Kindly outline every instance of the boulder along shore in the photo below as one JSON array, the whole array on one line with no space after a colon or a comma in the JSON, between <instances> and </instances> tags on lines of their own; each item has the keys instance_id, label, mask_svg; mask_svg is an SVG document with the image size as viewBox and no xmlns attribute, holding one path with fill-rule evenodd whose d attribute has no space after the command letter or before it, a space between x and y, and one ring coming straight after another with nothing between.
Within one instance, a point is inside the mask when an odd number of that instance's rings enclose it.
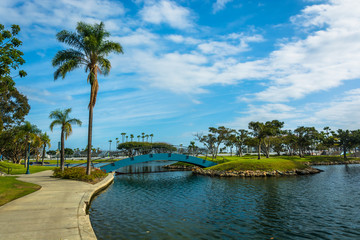
<instances>
[{"instance_id":1,"label":"boulder along shore","mask_svg":"<svg viewBox=\"0 0 360 240\"><path fill-rule=\"evenodd\" d=\"M309 167L308 168L299 170L300 169L295 169L291 171L281 171L277 170L271 171L266 171L254 170L256 171L249 170L239 171L231 170L227 171L217 170L213 170L198 168L193 169L193 174L203 175L215 177L268 177L285 176L302 175L306 175L318 173L322 172L323 171L315 168Z\"/></svg>"}]
</instances>

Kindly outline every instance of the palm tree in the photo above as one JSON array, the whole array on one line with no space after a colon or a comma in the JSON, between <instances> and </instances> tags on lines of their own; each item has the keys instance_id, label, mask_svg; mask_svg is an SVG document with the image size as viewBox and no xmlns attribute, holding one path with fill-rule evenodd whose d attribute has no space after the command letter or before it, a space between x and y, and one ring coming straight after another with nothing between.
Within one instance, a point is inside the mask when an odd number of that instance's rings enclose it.
<instances>
[{"instance_id":1,"label":"palm tree","mask_svg":"<svg viewBox=\"0 0 360 240\"><path fill-rule=\"evenodd\" d=\"M130 136L126 136L126 142L128 142L128 137Z\"/></svg>"},{"instance_id":2,"label":"palm tree","mask_svg":"<svg viewBox=\"0 0 360 240\"><path fill-rule=\"evenodd\" d=\"M124 131L122 134L121 132L122 138L122 143L124 143L126 133Z\"/></svg>"},{"instance_id":3,"label":"palm tree","mask_svg":"<svg viewBox=\"0 0 360 240\"><path fill-rule=\"evenodd\" d=\"M50 119L55 119L51 122L50 126L50 130L53 131L54 126L59 125L61 126L61 141L60 162L60 166L62 171L64 171L64 155L65 157L64 148L64 143L67 138L71 135L72 131L72 124L76 124L80 126L81 126L82 122L78 119L68 117L70 112L73 109L69 108L62 111L59 109L56 110L51 112L49 116Z\"/></svg>"},{"instance_id":4,"label":"palm tree","mask_svg":"<svg viewBox=\"0 0 360 240\"><path fill-rule=\"evenodd\" d=\"M152 144L152 139L154 135L155 134L150 134L151 142Z\"/></svg>"},{"instance_id":5,"label":"palm tree","mask_svg":"<svg viewBox=\"0 0 360 240\"><path fill-rule=\"evenodd\" d=\"M132 134L130 134L131 143L133 141L134 137L134 135Z\"/></svg>"},{"instance_id":6,"label":"palm tree","mask_svg":"<svg viewBox=\"0 0 360 240\"><path fill-rule=\"evenodd\" d=\"M111 146L112 140L109 140L109 145L110 143L109 149L109 153L111 150Z\"/></svg>"},{"instance_id":7,"label":"palm tree","mask_svg":"<svg viewBox=\"0 0 360 240\"><path fill-rule=\"evenodd\" d=\"M142 137L142 140L144 143L145 133L141 133Z\"/></svg>"},{"instance_id":8,"label":"palm tree","mask_svg":"<svg viewBox=\"0 0 360 240\"><path fill-rule=\"evenodd\" d=\"M148 141L149 135L147 134L145 136L146 138L147 143Z\"/></svg>"},{"instance_id":9,"label":"palm tree","mask_svg":"<svg viewBox=\"0 0 360 240\"><path fill-rule=\"evenodd\" d=\"M29 148L26 146L28 146L30 142L35 142L39 137L41 130L38 129L36 125L34 125L27 121L25 121L24 124L19 127L20 130L15 139L18 140L23 139L25 152L24 156L24 167L27 167L27 164L26 159L28 158Z\"/></svg>"},{"instance_id":10,"label":"palm tree","mask_svg":"<svg viewBox=\"0 0 360 240\"><path fill-rule=\"evenodd\" d=\"M40 133L40 138L43 146L42 161L42 166L44 165L44 161L45 155L46 146L51 147L49 135L48 137L47 133L42 133L41 135Z\"/></svg>"},{"instance_id":11,"label":"palm tree","mask_svg":"<svg viewBox=\"0 0 360 240\"><path fill-rule=\"evenodd\" d=\"M138 142L140 142L140 137L142 136L138 135L137 138L138 138Z\"/></svg>"},{"instance_id":12,"label":"palm tree","mask_svg":"<svg viewBox=\"0 0 360 240\"><path fill-rule=\"evenodd\" d=\"M93 25L82 22L78 22L75 33L64 30L60 31L56 36L59 41L67 44L73 48L59 51L52 60L53 67L58 67L54 74L54 80L58 79L60 76L64 79L67 73L73 70L84 66L86 74L89 71L87 79L91 86L90 101L88 106L89 110L88 141L88 146L92 146L92 132L93 110L95 105L99 86L97 77L98 73L101 74L108 75L111 68L111 62L106 58L111 52L119 53L123 53L122 46L118 43L106 40L111 34L105 30L104 23L96 24ZM91 148L89 147L87 151L87 166L86 173L89 175L91 171Z\"/></svg>"}]
</instances>

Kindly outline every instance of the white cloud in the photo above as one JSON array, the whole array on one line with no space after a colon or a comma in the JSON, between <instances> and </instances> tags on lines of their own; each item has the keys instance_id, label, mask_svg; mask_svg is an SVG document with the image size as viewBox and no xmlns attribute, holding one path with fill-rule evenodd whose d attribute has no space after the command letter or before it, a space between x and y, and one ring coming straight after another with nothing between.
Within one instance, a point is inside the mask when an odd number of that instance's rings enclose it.
<instances>
[{"instance_id":1,"label":"white cloud","mask_svg":"<svg viewBox=\"0 0 360 240\"><path fill-rule=\"evenodd\" d=\"M227 3L234 1L232 0L216 0L216 1L213 5L213 12L214 14L219 11L224 9L225 8Z\"/></svg>"},{"instance_id":2,"label":"white cloud","mask_svg":"<svg viewBox=\"0 0 360 240\"><path fill-rule=\"evenodd\" d=\"M151 2L151 4L146 4L140 12L142 19L147 22L154 24L160 24L164 23L169 25L174 28L183 29L191 28L193 25L191 18L190 11L186 8L180 6L175 2L164 0L158 2Z\"/></svg>"},{"instance_id":3,"label":"white cloud","mask_svg":"<svg viewBox=\"0 0 360 240\"><path fill-rule=\"evenodd\" d=\"M173 34L171 35L166 36L166 38L176 43L183 43L192 45L197 44L201 42L201 40L195 39L191 37L185 37L181 35Z\"/></svg>"},{"instance_id":4,"label":"white cloud","mask_svg":"<svg viewBox=\"0 0 360 240\"><path fill-rule=\"evenodd\" d=\"M105 20L107 17L123 15L125 12L124 8L121 3L108 0L69 0L47 1L34 0L30 1L24 1L2 0L0 3L0 21L4 24L18 24L22 26L28 26L34 24L38 24L46 26L65 27L73 27L78 21L97 22L100 20Z\"/></svg>"}]
</instances>

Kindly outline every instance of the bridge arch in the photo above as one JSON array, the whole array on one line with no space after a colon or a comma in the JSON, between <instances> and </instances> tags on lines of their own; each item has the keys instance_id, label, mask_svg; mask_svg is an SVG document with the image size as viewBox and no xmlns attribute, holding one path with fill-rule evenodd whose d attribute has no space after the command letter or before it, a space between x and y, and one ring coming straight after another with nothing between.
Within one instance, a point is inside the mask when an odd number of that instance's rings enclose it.
<instances>
[{"instance_id":1,"label":"bridge arch","mask_svg":"<svg viewBox=\"0 0 360 240\"><path fill-rule=\"evenodd\" d=\"M151 161L163 160L184 162L196 165L204 168L213 166L217 164L217 163L199 158L187 155L170 153L162 153L158 154L153 154L141 155L133 157L120 160L100 167L101 170L108 172L112 172L122 167L128 166L133 164L146 162Z\"/></svg>"}]
</instances>

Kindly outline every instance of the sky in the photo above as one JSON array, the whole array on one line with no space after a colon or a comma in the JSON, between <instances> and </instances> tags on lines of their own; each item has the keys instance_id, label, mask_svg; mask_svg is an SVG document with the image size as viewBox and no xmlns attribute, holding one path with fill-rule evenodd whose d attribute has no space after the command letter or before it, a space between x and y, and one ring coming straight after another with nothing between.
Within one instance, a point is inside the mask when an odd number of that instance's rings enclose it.
<instances>
[{"instance_id":1,"label":"sky","mask_svg":"<svg viewBox=\"0 0 360 240\"><path fill-rule=\"evenodd\" d=\"M98 23L103 20L106 29L111 33L110 40L118 42L123 46L124 54L108 56L112 64L110 75L98 77L100 87L94 111L93 134L93 146L108 150L110 141L121 140L121 133L139 135L143 132L154 135L153 141L188 145L196 133L206 133L209 127L225 126L236 129L247 129L250 121L267 121L275 119L285 122L284 129L294 129L299 126L314 126L319 130L328 125L332 129L359 129L360 107L360 1L348 0L200 0L129 0L125 1L105 0L1 0L0 5L0 22L8 28L13 24L17 24L22 28L19 37L23 42L22 49L26 62L22 67L28 74L26 78L16 78L16 86L28 99L32 109L26 119L50 135L52 148L55 149L60 138L60 127L50 131L49 113L56 109L72 108L71 117L80 119L83 123L82 127L74 126L73 133L65 143L65 147L83 149L87 144L88 108L90 89L85 71L81 68L68 74L65 79L54 80L51 60L58 51L69 47L55 40L56 33L64 29L75 32L77 22Z\"/></svg>"}]
</instances>

